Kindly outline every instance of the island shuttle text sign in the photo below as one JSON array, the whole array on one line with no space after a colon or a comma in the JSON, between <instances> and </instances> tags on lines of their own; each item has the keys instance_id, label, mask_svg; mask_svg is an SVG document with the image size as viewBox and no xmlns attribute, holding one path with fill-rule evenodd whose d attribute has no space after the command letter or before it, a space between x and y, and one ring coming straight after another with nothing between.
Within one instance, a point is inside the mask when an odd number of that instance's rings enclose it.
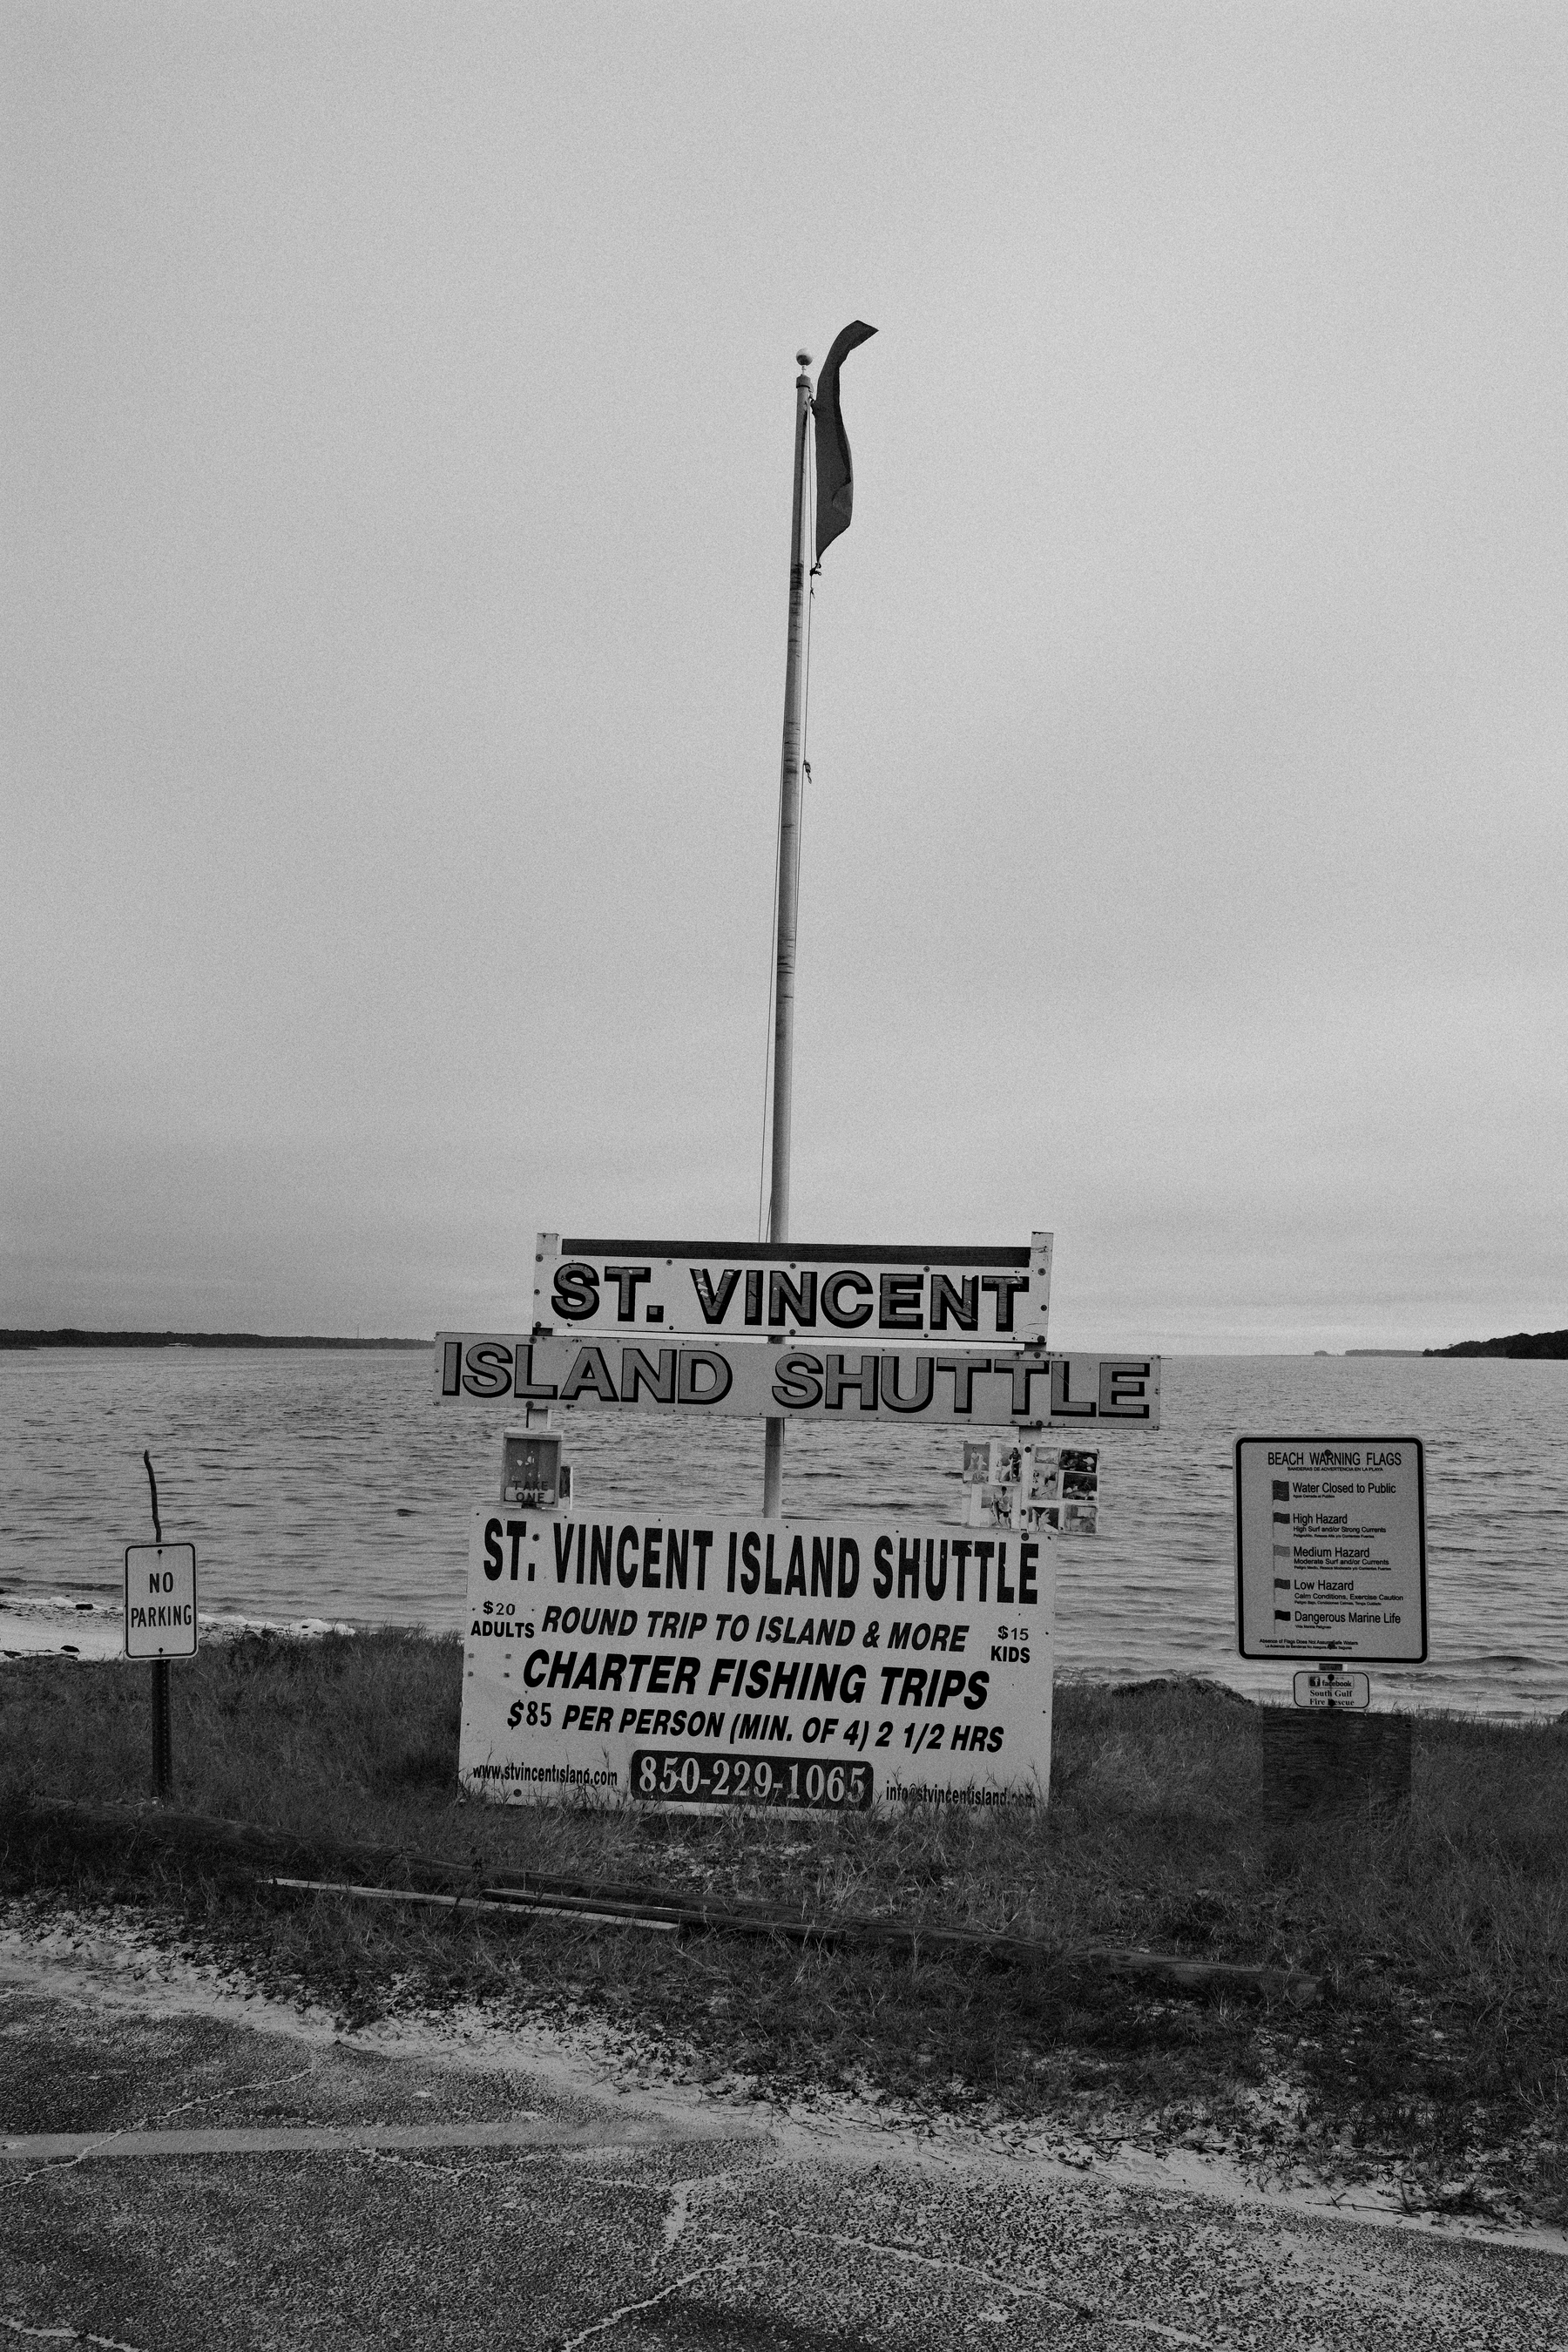
<instances>
[{"instance_id":1,"label":"island shuttle text sign","mask_svg":"<svg viewBox=\"0 0 1568 2352\"><path fill-rule=\"evenodd\" d=\"M647 1328L730 1338L815 1336L826 1344L846 1332L895 1346L925 1339L954 1345L1005 1341L1038 1348L1047 1339L1053 1236L1037 1231L1027 1249L890 1247L581 1239L543 1233L537 1236L533 1313L536 1331Z\"/></svg>"},{"instance_id":2,"label":"island shuttle text sign","mask_svg":"<svg viewBox=\"0 0 1568 2352\"><path fill-rule=\"evenodd\" d=\"M1157 1357L1067 1355L783 1346L754 1340L661 1345L652 1339L441 1334L436 1343L437 1393L442 1401L493 1406L503 1402L707 1413L754 1418L856 1420L874 1417L973 1425L1037 1423L1154 1427L1159 1424L1160 1360Z\"/></svg>"},{"instance_id":3,"label":"island shuttle text sign","mask_svg":"<svg viewBox=\"0 0 1568 2352\"><path fill-rule=\"evenodd\" d=\"M522 1802L587 1794L711 1809L735 1803L831 1811L928 1799L962 1804L1045 1803L1048 1786L1053 1685L1054 1545L1035 1536L888 1517L832 1521L700 1517L675 1507L580 1517L479 1504L471 1514L459 1778L476 1795Z\"/></svg>"},{"instance_id":4,"label":"island shuttle text sign","mask_svg":"<svg viewBox=\"0 0 1568 2352\"><path fill-rule=\"evenodd\" d=\"M1366 1664L1418 1664L1427 1654L1423 1447L1415 1438L1241 1438L1236 1446L1238 1647L1246 1658L1347 1660Z\"/></svg>"}]
</instances>

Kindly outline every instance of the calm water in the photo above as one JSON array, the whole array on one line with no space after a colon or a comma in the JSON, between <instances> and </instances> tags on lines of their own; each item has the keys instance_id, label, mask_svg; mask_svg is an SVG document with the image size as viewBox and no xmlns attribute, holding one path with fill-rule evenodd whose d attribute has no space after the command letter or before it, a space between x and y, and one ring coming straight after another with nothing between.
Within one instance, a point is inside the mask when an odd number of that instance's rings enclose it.
<instances>
[{"instance_id":1,"label":"calm water","mask_svg":"<svg viewBox=\"0 0 1568 2352\"><path fill-rule=\"evenodd\" d=\"M437 1405L427 1355L173 1350L52 1350L0 1356L0 1600L118 1602L123 1544L151 1538L142 1446L157 1468L165 1536L195 1542L203 1614L284 1622L326 1618L458 1627L463 1601L467 1504L492 1491L505 1419ZM1516 1715L1568 1709L1568 1364L1474 1360L1167 1358L1160 1432L1102 1435L1100 1534L1060 1548L1058 1658L1062 1671L1120 1678L1175 1672L1216 1675L1250 1692L1285 1690L1287 1673L1235 1657L1232 1444L1239 1433L1410 1433L1426 1442L1431 1663L1424 1669L1374 1673L1374 1691L1386 1699ZM762 1431L743 1423L685 1425L651 1415L614 1420L582 1410L566 1421L583 1506L666 1503L750 1509L760 1503ZM960 1434L879 1425L865 1434L802 1424L788 1433L785 1507L820 1517L882 1507L954 1516Z\"/></svg>"}]
</instances>

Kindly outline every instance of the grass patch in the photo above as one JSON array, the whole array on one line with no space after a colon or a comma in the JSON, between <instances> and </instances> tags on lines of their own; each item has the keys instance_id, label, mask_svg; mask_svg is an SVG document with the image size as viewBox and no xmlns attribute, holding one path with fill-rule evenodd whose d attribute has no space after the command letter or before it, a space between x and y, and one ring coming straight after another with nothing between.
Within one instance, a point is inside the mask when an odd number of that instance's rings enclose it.
<instances>
[{"instance_id":1,"label":"grass patch","mask_svg":"<svg viewBox=\"0 0 1568 2352\"><path fill-rule=\"evenodd\" d=\"M261 1892L231 1854L167 1843L145 1812L111 1832L51 1819L28 1799L139 1800L149 1780L148 1669L24 1661L0 1671L0 1887L16 1896L148 1905L216 1952L363 2020L399 2001L478 1999L581 2017L646 2036L672 2072L791 2087L850 2086L1154 2144L1226 2145L1251 2159L1342 2175L1396 2166L1423 2202L1563 2221L1568 2168L1568 1730L1426 1717L1416 1722L1410 1812L1272 1830L1260 1815L1258 1711L1213 1686L1190 1682L1058 1690L1051 1806L1041 1815L920 1808L824 1820L755 1814L695 1818L619 1806L500 1807L465 1799L455 1781L461 1644L392 1631L304 1643L257 1636L210 1645L172 1675L177 1808L287 1832L328 1876L338 1848L368 1843L474 1867L642 1883L827 1917L856 1914L1005 1931L1038 1939L1039 1957L1026 1963L637 1935L542 1918L462 1923L328 1898L292 1902ZM1324 1999L1310 2011L1182 1997L1073 1964L1073 1948L1098 1939L1307 1969L1324 1980Z\"/></svg>"}]
</instances>

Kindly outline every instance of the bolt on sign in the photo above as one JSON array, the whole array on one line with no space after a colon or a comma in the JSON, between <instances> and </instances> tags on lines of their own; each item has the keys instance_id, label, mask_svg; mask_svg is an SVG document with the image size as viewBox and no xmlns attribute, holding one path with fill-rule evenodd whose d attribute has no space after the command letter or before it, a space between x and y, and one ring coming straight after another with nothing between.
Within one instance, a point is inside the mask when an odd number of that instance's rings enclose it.
<instances>
[{"instance_id":1,"label":"bolt on sign","mask_svg":"<svg viewBox=\"0 0 1568 2352\"><path fill-rule=\"evenodd\" d=\"M130 1659L162 1659L195 1656L197 1641L195 1549L191 1543L145 1543L128 1546L125 1550L124 1654Z\"/></svg>"},{"instance_id":2,"label":"bolt on sign","mask_svg":"<svg viewBox=\"0 0 1568 2352\"><path fill-rule=\"evenodd\" d=\"M704 1516L672 1507L577 1517L500 1506L479 1505L471 1516L459 1778L477 1795L521 1802L579 1793L715 1811L733 1803L824 1812L926 1800L970 1806L1044 1803L1048 1786L1053 1687L1054 1547L1040 1535L995 1528L982 1531L889 1517L826 1521Z\"/></svg>"},{"instance_id":3,"label":"bolt on sign","mask_svg":"<svg viewBox=\"0 0 1568 2352\"><path fill-rule=\"evenodd\" d=\"M931 1423L1159 1425L1160 1363L1158 1357L980 1353L965 1350L808 1347L742 1339L665 1345L648 1339L443 1333L436 1343L437 1395L441 1402L494 1406L509 1399L529 1404L846 1422L875 1418Z\"/></svg>"},{"instance_id":4,"label":"bolt on sign","mask_svg":"<svg viewBox=\"0 0 1568 2352\"><path fill-rule=\"evenodd\" d=\"M1424 1452L1417 1438L1272 1437L1238 1439L1236 1448L1238 1647L1243 1657L1394 1664L1420 1664L1427 1655Z\"/></svg>"},{"instance_id":5,"label":"bolt on sign","mask_svg":"<svg viewBox=\"0 0 1568 2352\"><path fill-rule=\"evenodd\" d=\"M921 1340L976 1346L1000 1340L1042 1348L1047 1337L1053 1235L1037 1231L1027 1249L879 1247L583 1239L540 1233L536 1239L533 1319L537 1334L586 1328L664 1329L676 1334L833 1340L845 1332L894 1347Z\"/></svg>"}]
</instances>

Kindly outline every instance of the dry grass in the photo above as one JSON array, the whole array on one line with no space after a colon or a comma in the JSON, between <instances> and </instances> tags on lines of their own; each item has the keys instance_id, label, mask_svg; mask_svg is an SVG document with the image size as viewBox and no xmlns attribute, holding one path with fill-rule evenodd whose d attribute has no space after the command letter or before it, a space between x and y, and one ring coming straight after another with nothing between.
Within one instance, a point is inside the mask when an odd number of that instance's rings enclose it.
<instances>
[{"instance_id":1,"label":"dry grass","mask_svg":"<svg viewBox=\"0 0 1568 2352\"><path fill-rule=\"evenodd\" d=\"M1042 1816L913 1808L882 1818L693 1817L585 1805L510 1810L464 1801L454 1780L461 1664L459 1644L390 1632L305 1643L255 1638L209 1648L174 1673L174 1740L179 1806L293 1832L329 1860L341 1843L377 1844L455 1861L763 1898L824 1916L854 1912L1012 1930L1041 1939L1039 1962L891 1961L886 1953L640 1937L552 1921L463 1928L330 1900L293 1906L262 1895L229 1862L60 1827L27 1809L31 1794L114 1801L145 1794L150 1745L148 1669L28 1662L0 1672L0 1876L13 1892L117 1895L167 1906L220 1948L364 2017L396 1998L478 1996L577 2012L655 2035L674 2063L795 2084L865 2084L1029 2115L1170 2136L1196 2124L1295 2156L1333 2144L1339 2169L1395 2161L1444 2202L1563 2216L1568 2105L1568 1726L1531 1728L1429 1717L1416 1724L1411 1811L1276 1831L1261 1818L1257 1710L1203 1684L1060 1689L1051 1805ZM1062 1956L1097 1937L1242 1961L1288 1961L1323 1977L1326 2000L1307 2014L1166 1997L1071 1966ZM1294 2105L1262 2097L1283 2080Z\"/></svg>"}]
</instances>

